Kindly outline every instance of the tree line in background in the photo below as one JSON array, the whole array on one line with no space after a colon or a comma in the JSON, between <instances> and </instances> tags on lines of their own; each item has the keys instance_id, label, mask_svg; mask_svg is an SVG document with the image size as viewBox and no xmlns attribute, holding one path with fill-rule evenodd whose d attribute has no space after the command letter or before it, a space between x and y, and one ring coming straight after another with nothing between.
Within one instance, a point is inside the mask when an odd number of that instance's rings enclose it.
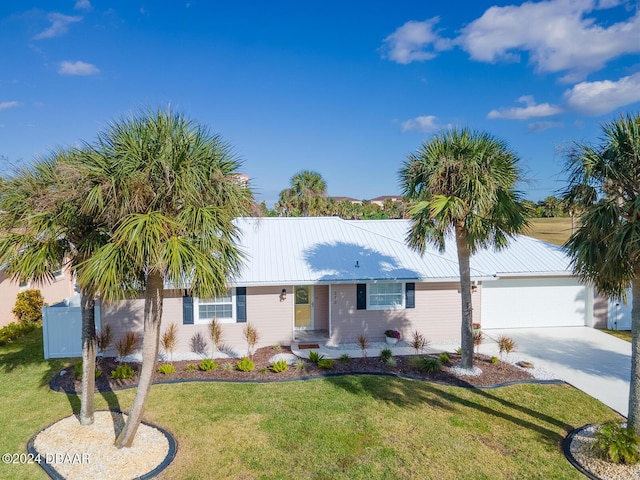
<instances>
[{"instance_id":1,"label":"tree line in background","mask_svg":"<svg viewBox=\"0 0 640 480\"><path fill-rule=\"evenodd\" d=\"M272 217L281 216L289 217L308 216L314 217L323 216L337 216L347 220L406 219L411 218L410 213L411 201L405 196L384 199L381 204L370 200L354 200L344 199L327 196L327 183L319 172L304 170L297 173L291 177L289 187L280 192L278 201L271 210L263 200L258 206L260 216ZM567 217L572 215L572 207L570 203L556 196L548 196L544 199L537 202L529 200L522 200L527 216L533 218L544 218Z\"/></svg>"}]
</instances>

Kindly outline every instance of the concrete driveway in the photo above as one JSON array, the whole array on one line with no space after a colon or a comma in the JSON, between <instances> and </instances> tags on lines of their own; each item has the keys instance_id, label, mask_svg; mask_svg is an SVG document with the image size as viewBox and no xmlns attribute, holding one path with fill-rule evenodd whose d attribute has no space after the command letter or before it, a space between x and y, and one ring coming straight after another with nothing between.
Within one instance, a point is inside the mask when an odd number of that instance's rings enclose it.
<instances>
[{"instance_id":1,"label":"concrete driveway","mask_svg":"<svg viewBox=\"0 0 640 480\"><path fill-rule=\"evenodd\" d=\"M513 338L517 343L516 352L524 357L529 357L534 364L554 373L560 378L602 402L626 417L628 412L628 402L631 364L631 347L630 343L589 327L555 327L551 328L505 329L487 329L482 332L494 340L503 335ZM496 348L494 342L485 342L487 350Z\"/></svg>"}]
</instances>

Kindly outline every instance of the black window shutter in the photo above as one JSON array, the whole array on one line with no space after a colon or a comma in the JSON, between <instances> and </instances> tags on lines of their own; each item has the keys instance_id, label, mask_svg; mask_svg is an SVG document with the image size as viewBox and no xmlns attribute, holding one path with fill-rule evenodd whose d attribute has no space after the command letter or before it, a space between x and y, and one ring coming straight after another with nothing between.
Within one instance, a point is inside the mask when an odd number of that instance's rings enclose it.
<instances>
[{"instance_id":1,"label":"black window shutter","mask_svg":"<svg viewBox=\"0 0 640 480\"><path fill-rule=\"evenodd\" d=\"M247 321L246 308L246 287L236 287L236 322L240 323L244 323Z\"/></svg>"},{"instance_id":2,"label":"black window shutter","mask_svg":"<svg viewBox=\"0 0 640 480\"><path fill-rule=\"evenodd\" d=\"M415 308L415 283L406 283L406 287L405 288L406 292L405 305L406 308Z\"/></svg>"},{"instance_id":3,"label":"black window shutter","mask_svg":"<svg viewBox=\"0 0 640 480\"><path fill-rule=\"evenodd\" d=\"M360 310L366 310L366 284L357 284L357 309Z\"/></svg>"},{"instance_id":4,"label":"black window shutter","mask_svg":"<svg viewBox=\"0 0 640 480\"><path fill-rule=\"evenodd\" d=\"M183 324L194 324L194 314L193 301L193 297L189 296L183 296Z\"/></svg>"}]
</instances>

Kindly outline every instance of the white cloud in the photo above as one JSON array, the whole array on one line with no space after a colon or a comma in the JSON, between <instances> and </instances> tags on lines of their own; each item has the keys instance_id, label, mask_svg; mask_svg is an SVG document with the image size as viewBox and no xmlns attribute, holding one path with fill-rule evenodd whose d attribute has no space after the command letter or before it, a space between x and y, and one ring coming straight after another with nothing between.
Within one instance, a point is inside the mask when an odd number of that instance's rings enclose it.
<instances>
[{"instance_id":1,"label":"white cloud","mask_svg":"<svg viewBox=\"0 0 640 480\"><path fill-rule=\"evenodd\" d=\"M91 6L90 0L77 0L74 7L75 9L84 10L91 10L92 8L92 4Z\"/></svg>"},{"instance_id":2,"label":"white cloud","mask_svg":"<svg viewBox=\"0 0 640 480\"><path fill-rule=\"evenodd\" d=\"M562 109L548 103L536 104L533 96L529 95L521 96L518 100L519 103L523 103L525 107L502 108L500 109L490 111L487 116L488 119L497 119L501 118L519 120L526 120L532 118L538 118L556 115L562 113Z\"/></svg>"},{"instance_id":3,"label":"white cloud","mask_svg":"<svg viewBox=\"0 0 640 480\"><path fill-rule=\"evenodd\" d=\"M0 102L0 110L3 110L17 107L21 104L19 102L15 101L8 101L4 102Z\"/></svg>"},{"instance_id":4,"label":"white cloud","mask_svg":"<svg viewBox=\"0 0 640 480\"><path fill-rule=\"evenodd\" d=\"M451 48L450 40L440 37L438 33L433 30L439 20L438 16L422 22L414 21L410 21L401 26L393 33L384 39L383 45L381 48L384 57L397 63L406 64L416 61L422 61L429 60L435 57L437 51L445 50Z\"/></svg>"},{"instance_id":5,"label":"white cloud","mask_svg":"<svg viewBox=\"0 0 640 480\"><path fill-rule=\"evenodd\" d=\"M541 132L553 128L559 128L563 127L563 123L559 122L541 121L539 122L532 122L527 125L527 130L530 132Z\"/></svg>"},{"instance_id":6,"label":"white cloud","mask_svg":"<svg viewBox=\"0 0 640 480\"><path fill-rule=\"evenodd\" d=\"M50 27L33 37L36 40L58 37L67 33L70 24L78 22L82 20L82 17L76 16L69 16L58 13L51 13L46 16L51 23Z\"/></svg>"},{"instance_id":7,"label":"white cloud","mask_svg":"<svg viewBox=\"0 0 640 480\"><path fill-rule=\"evenodd\" d=\"M568 82L581 80L589 73L603 68L607 62L622 55L640 53L640 11L623 21L606 26L597 24L596 19L587 15L597 9L609 8L621 2L614 0L606 0L596 4L591 0L552 0L539 2L526 2L519 6L491 7L483 15L466 26L456 41L473 59L485 62L518 61L522 52L528 53L530 61L539 72L568 72L563 81Z\"/></svg>"},{"instance_id":8,"label":"white cloud","mask_svg":"<svg viewBox=\"0 0 640 480\"><path fill-rule=\"evenodd\" d=\"M99 70L95 65L80 61L64 61L59 63L58 73L62 75L82 75L82 76L98 74Z\"/></svg>"},{"instance_id":9,"label":"white cloud","mask_svg":"<svg viewBox=\"0 0 640 480\"><path fill-rule=\"evenodd\" d=\"M566 104L570 107L584 114L591 115L599 115L608 113L618 108L640 101L640 72L624 77L616 81L609 80L579 83L565 92L564 97Z\"/></svg>"},{"instance_id":10,"label":"white cloud","mask_svg":"<svg viewBox=\"0 0 640 480\"><path fill-rule=\"evenodd\" d=\"M417 131L429 133L438 130L442 128L437 122L437 117L432 115L426 116L419 116L412 119L407 120L402 123L402 132L413 131Z\"/></svg>"}]
</instances>

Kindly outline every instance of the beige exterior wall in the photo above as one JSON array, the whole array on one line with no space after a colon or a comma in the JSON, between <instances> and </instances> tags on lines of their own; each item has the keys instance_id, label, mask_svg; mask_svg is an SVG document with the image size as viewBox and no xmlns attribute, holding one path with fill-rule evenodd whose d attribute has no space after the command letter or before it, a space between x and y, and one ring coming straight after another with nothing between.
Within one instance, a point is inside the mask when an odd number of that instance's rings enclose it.
<instances>
[{"instance_id":1,"label":"beige exterior wall","mask_svg":"<svg viewBox=\"0 0 640 480\"><path fill-rule=\"evenodd\" d=\"M292 341L293 327L293 295L290 294L293 290L291 286L286 287L289 294L282 302L280 296L283 286L277 287L247 287L247 321L257 329L260 336L257 348L276 344L290 345ZM205 339L208 350L213 349L208 324L183 325L183 299L180 291L166 291L163 303L163 313L161 327L161 334L172 323L176 323L178 342L174 353L178 359L179 354L191 354L191 338L198 333ZM109 323L112 329L114 343L129 330L142 334L143 330L144 299L133 299L110 305L102 305L101 310L102 325ZM222 339L223 343L238 353L246 352L247 346L243 331L247 323L223 323L222 328L223 334ZM114 347L107 351L107 356L116 356Z\"/></svg>"},{"instance_id":2,"label":"beige exterior wall","mask_svg":"<svg viewBox=\"0 0 640 480\"><path fill-rule=\"evenodd\" d=\"M356 285L352 284L332 286L331 310L331 341L335 343L354 343L359 335L364 333L370 341L384 341L384 331L388 329L396 329L400 331L403 339L410 339L413 331L418 330L430 340L459 340L461 327L461 310L459 285L452 283L416 283L415 298L415 309L381 310L356 310ZM474 322L480 322L480 301L481 295L480 288L473 295Z\"/></svg>"},{"instance_id":3,"label":"beige exterior wall","mask_svg":"<svg viewBox=\"0 0 640 480\"><path fill-rule=\"evenodd\" d=\"M15 305L17 295L22 291L28 289L39 289L44 298L45 303L50 304L54 304L59 302L66 298L74 295L74 286L73 277L70 271L64 270L61 277L56 279L49 283L37 283L29 284L26 288L21 288L18 282L11 280L4 272L0 272L0 328L16 320L12 312Z\"/></svg>"}]
</instances>

